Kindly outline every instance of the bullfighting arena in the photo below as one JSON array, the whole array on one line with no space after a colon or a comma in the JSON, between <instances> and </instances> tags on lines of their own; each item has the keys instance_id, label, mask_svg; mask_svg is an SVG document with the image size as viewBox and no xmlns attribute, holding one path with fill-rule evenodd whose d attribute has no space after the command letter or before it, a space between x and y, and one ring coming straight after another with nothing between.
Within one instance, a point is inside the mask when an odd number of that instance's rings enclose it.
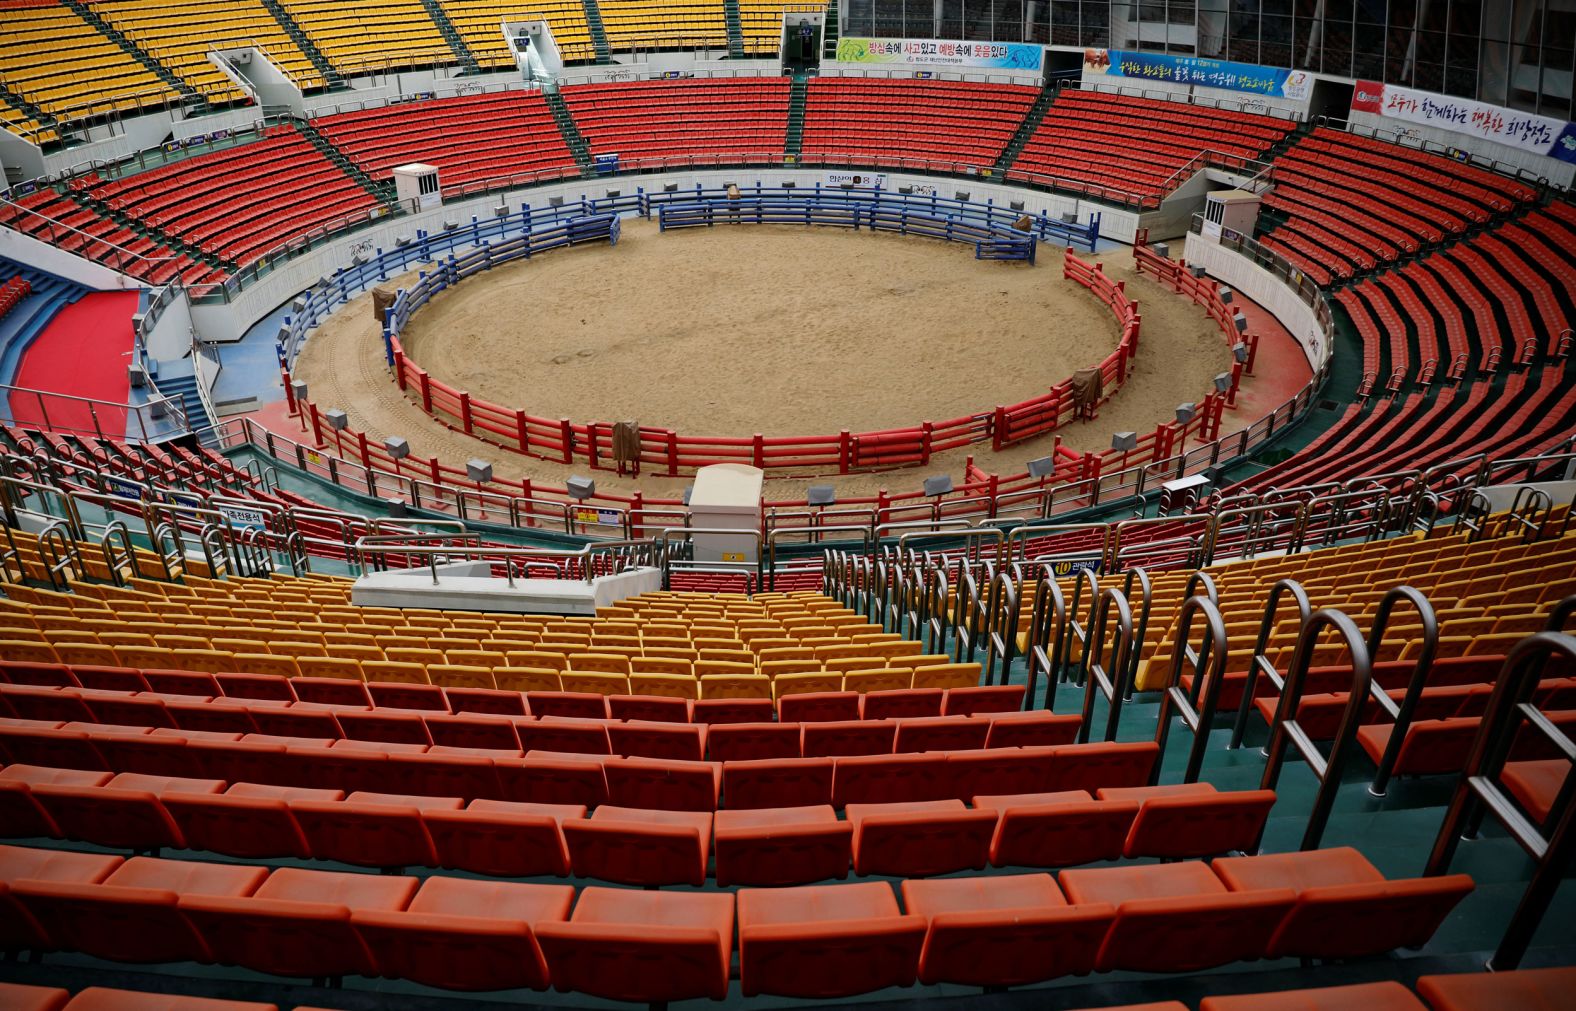
<instances>
[{"instance_id":1,"label":"bullfighting arena","mask_svg":"<svg viewBox=\"0 0 1576 1011\"><path fill-rule=\"evenodd\" d=\"M964 415L1037 396L1080 369L1097 365L1119 342L1119 325L1099 299L1062 275L1060 248L1044 244L1037 264L976 260L968 246L913 237L825 228L743 225L659 233L654 221L627 221L618 244L594 243L500 266L447 290L416 312L402 334L406 353L438 382L543 417L637 422L697 435L790 436L895 428ZM347 410L351 426L373 437L405 436L414 455L492 459L499 478L560 479L585 468L493 448L430 417L392 381L367 294L329 318L308 342L295 370L318 404ZM1202 309L1134 273L1130 249L1093 258L1140 303L1143 342L1129 379L1093 420L1067 425L1057 432L1072 450L1105 450L1114 431L1148 431L1172 418L1177 403L1197 399L1232 359L1218 329ZM924 473L960 473L970 452L987 469L1008 472L1049 451L1055 437L1048 434L993 455L988 443L940 453L924 469L838 476L837 486L851 494L916 485ZM598 485L677 494L689 477L624 479L599 471ZM816 476L775 470L767 475L784 493ZM388 282L389 289L413 282L415 273Z\"/></svg>"}]
</instances>

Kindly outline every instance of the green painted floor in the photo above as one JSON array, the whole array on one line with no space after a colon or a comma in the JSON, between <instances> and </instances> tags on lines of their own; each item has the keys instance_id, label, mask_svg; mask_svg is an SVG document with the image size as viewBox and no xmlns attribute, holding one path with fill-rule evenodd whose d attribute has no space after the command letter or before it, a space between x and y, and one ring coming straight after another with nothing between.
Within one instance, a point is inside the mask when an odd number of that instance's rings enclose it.
<instances>
[{"instance_id":1,"label":"green painted floor","mask_svg":"<svg viewBox=\"0 0 1576 1011\"><path fill-rule=\"evenodd\" d=\"M1348 963L1301 966L1294 960L1239 964L1184 978L1121 972L1066 979L1036 987L988 994L969 988L946 986L890 990L843 1002L868 1005L988 1008L1080 1008L1173 999L1191 1002L1209 994L1253 992L1390 979L1410 982L1424 973L1477 971L1498 942L1532 867L1517 845L1490 824L1480 839L1462 843L1453 870L1470 873L1479 884L1424 949ZM613 1007L614 1003L576 995L523 991L467 997L397 981L351 978L342 989L320 989L247 971L196 965L129 967L61 953L36 962L0 962L0 980L80 987L98 985L264 1001L286 1008L303 1005L344 1009L401 1008L487 1009L497 1007ZM1323 845L1354 845L1390 878L1419 875L1440 823L1452 783L1448 777L1395 781L1386 799L1374 799L1365 790L1372 766L1359 754L1342 783ZM1311 772L1300 762L1287 763L1264 841L1266 852L1294 851L1300 843L1317 786ZM1245 748L1227 751L1228 731L1222 718L1211 735L1201 777L1223 790L1258 788L1264 763L1259 749L1267 735L1261 722L1253 725ZM1558 895L1523 964L1527 967L1576 963L1576 890L1567 885ZM1118 740L1152 739L1159 707L1157 694L1139 695L1123 708ZM1191 738L1175 726L1164 758L1162 782L1179 782ZM829 1003L740 996L736 983L727 1006L766 1008ZM1083 689L1063 683L1056 688L1055 711L1077 712ZM271 861L277 866L286 864L374 872L323 862ZM1023 684L1025 674L1021 660L1013 664L1011 681ZM182 853L165 855L235 862L218 855ZM695 1009L717 1006L708 1000L675 1005ZM1105 703L1096 704L1096 726L1104 726ZM417 877L438 872L416 869Z\"/></svg>"}]
</instances>

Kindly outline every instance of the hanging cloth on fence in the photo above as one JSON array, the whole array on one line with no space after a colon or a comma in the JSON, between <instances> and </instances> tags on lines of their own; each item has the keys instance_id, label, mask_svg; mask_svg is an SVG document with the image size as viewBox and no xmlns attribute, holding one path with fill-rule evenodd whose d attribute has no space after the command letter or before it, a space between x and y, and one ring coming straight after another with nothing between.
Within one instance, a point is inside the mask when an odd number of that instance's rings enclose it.
<instances>
[{"instance_id":1,"label":"hanging cloth on fence","mask_svg":"<svg viewBox=\"0 0 1576 1011\"><path fill-rule=\"evenodd\" d=\"M1077 370L1071 380L1071 393L1081 416L1092 416L1103 395L1103 373L1098 367Z\"/></svg>"},{"instance_id":2,"label":"hanging cloth on fence","mask_svg":"<svg viewBox=\"0 0 1576 1011\"><path fill-rule=\"evenodd\" d=\"M641 439L638 421L629 420L617 422L613 425L612 442L612 451L616 462L621 468L625 465L633 465L638 468L641 449Z\"/></svg>"},{"instance_id":3,"label":"hanging cloth on fence","mask_svg":"<svg viewBox=\"0 0 1576 1011\"><path fill-rule=\"evenodd\" d=\"M386 322L386 314L396 301L397 293L386 288L380 287L373 289L372 295L375 320L380 329Z\"/></svg>"}]
</instances>

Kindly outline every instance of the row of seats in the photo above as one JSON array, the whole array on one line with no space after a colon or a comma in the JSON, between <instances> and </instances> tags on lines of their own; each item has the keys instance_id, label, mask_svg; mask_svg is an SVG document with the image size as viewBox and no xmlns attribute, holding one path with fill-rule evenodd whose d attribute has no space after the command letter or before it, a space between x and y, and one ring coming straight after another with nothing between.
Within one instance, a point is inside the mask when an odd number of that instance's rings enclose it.
<instances>
[{"instance_id":1,"label":"row of seats","mask_svg":"<svg viewBox=\"0 0 1576 1011\"><path fill-rule=\"evenodd\" d=\"M203 283L223 275L221 271L144 234L140 234L69 195L46 187L29 194L13 197L10 203L0 204L0 224L41 239L67 252L108 264L125 274L156 285L179 279L189 285Z\"/></svg>"},{"instance_id":2,"label":"row of seats","mask_svg":"<svg viewBox=\"0 0 1576 1011\"><path fill-rule=\"evenodd\" d=\"M158 108L178 95L159 76L67 5L51 3L5 10L5 32L0 37L0 76L8 90L36 106L62 123L115 114L130 114Z\"/></svg>"},{"instance_id":3,"label":"row of seats","mask_svg":"<svg viewBox=\"0 0 1576 1011\"><path fill-rule=\"evenodd\" d=\"M172 775L200 771L204 778L284 786L341 787L418 795L595 805L612 802L637 807L713 811L725 797L729 807L790 806L968 798L1013 784L1012 793L1038 793L1147 783L1156 755L1154 743L1042 745L899 753L834 745L832 750L856 750L854 755L712 761L614 756L608 750L608 728L604 724L550 716L527 727L533 743L528 750L419 743L414 740L321 737L289 733L292 724L273 725L274 734L5 718L0 724L0 751L14 763L84 770ZM852 726L832 726L828 741L859 741ZM486 721L461 718L450 729L476 728ZM381 722L371 714L362 723L369 728ZM736 790L727 790L731 768ZM748 734L724 734L737 741Z\"/></svg>"},{"instance_id":4,"label":"row of seats","mask_svg":"<svg viewBox=\"0 0 1576 1011\"><path fill-rule=\"evenodd\" d=\"M1397 982L1389 981L1278 992L1207 997L1198 1005L1200 1011L1344 1011L1356 1007L1372 1011L1495 1011L1508 1007L1555 1009L1576 984L1576 969L1552 968L1489 973L1422 976L1415 985L1421 1000ZM0 983L0 996L13 1011L279 1011L277 1005L251 1002L226 1001L90 987L72 997L66 989ZM1174 1000L1120 1008L1106 1007L1098 1011L1189 1011L1187 1004ZM298 1006L296 1011L326 1011ZM922 895L921 901L935 897Z\"/></svg>"},{"instance_id":5,"label":"row of seats","mask_svg":"<svg viewBox=\"0 0 1576 1011\"><path fill-rule=\"evenodd\" d=\"M812 78L807 89L802 154L808 159L840 160L855 164L877 164L920 159L988 166L995 164L1037 97L1038 89L1025 86L1003 86L967 82L838 77Z\"/></svg>"},{"instance_id":6,"label":"row of seats","mask_svg":"<svg viewBox=\"0 0 1576 1011\"><path fill-rule=\"evenodd\" d=\"M56 838L130 850L191 849L249 858L315 858L377 868L426 866L508 877L569 876L643 886L702 885L713 872L719 885L792 885L846 877L851 864L856 874L920 877L995 866L1063 867L1103 860L1198 857L1254 849L1276 796L1270 791L1217 792L1208 784L1093 789L975 796L969 809L961 798L848 803L843 821L827 803L694 811L630 806L645 800L621 767L608 769L611 799L587 815L587 806L419 795L282 786L131 772L114 773L13 765L0 771L0 834L13 838ZM752 769L736 767L732 781L750 789Z\"/></svg>"},{"instance_id":7,"label":"row of seats","mask_svg":"<svg viewBox=\"0 0 1576 1011\"><path fill-rule=\"evenodd\" d=\"M1536 191L1526 184L1444 157L1322 126L1301 139L1275 161L1274 188L1263 205L1287 216L1288 220L1269 233L1275 247L1322 285L1368 271L1427 245L1433 245L1535 199Z\"/></svg>"},{"instance_id":8,"label":"row of seats","mask_svg":"<svg viewBox=\"0 0 1576 1011\"><path fill-rule=\"evenodd\" d=\"M683 156L701 158L749 155L779 159L785 148L790 84L787 78L700 79L576 85L562 88L563 98L594 156L617 154L621 160Z\"/></svg>"},{"instance_id":9,"label":"row of seats","mask_svg":"<svg viewBox=\"0 0 1576 1011\"><path fill-rule=\"evenodd\" d=\"M7 279L0 286L0 319L2 319L24 299L32 293L31 283L25 278L18 275Z\"/></svg>"},{"instance_id":10,"label":"row of seats","mask_svg":"<svg viewBox=\"0 0 1576 1011\"><path fill-rule=\"evenodd\" d=\"M426 6L418 0L280 0L281 6L318 51L340 74L349 75L384 72L392 68L437 65L457 62L456 54L446 43Z\"/></svg>"},{"instance_id":11,"label":"row of seats","mask_svg":"<svg viewBox=\"0 0 1576 1011\"><path fill-rule=\"evenodd\" d=\"M1295 126L1290 120L1120 94L1064 89L1055 99L1013 163L1007 177L1060 187L1093 188L1109 187L1124 196L1156 201L1186 180L1175 176L1179 169L1207 150L1238 158L1257 158L1287 135Z\"/></svg>"},{"instance_id":12,"label":"row of seats","mask_svg":"<svg viewBox=\"0 0 1576 1011\"><path fill-rule=\"evenodd\" d=\"M448 187L529 174L577 171L574 160L541 94L534 91L508 91L400 104L319 117L312 125L362 170L377 180L391 179L394 167L414 162L437 166L441 185Z\"/></svg>"},{"instance_id":13,"label":"row of seats","mask_svg":"<svg viewBox=\"0 0 1576 1011\"><path fill-rule=\"evenodd\" d=\"M516 67L516 56L500 29L500 9L495 0L438 0L444 13L479 64L487 69ZM533 0L528 9L520 13L519 20L545 20L550 28L561 58L566 64L588 62L596 58L585 9L582 0Z\"/></svg>"},{"instance_id":14,"label":"row of seats","mask_svg":"<svg viewBox=\"0 0 1576 1011\"><path fill-rule=\"evenodd\" d=\"M1188 972L1263 957L1353 958L1423 944L1473 884L1466 875L1389 882L1353 849L1339 849L1195 862L1069 870L1060 873L903 881L903 909L889 884L878 882L714 892L637 891L460 879L407 877L64 853L5 847L0 853L11 923L7 948L66 949L116 961L220 963L296 977L390 976L450 989L554 988L617 1000L652 1002L727 996L736 938L742 994L828 999L912 984L1014 985L1097 971Z\"/></svg>"},{"instance_id":15,"label":"row of seats","mask_svg":"<svg viewBox=\"0 0 1576 1011\"><path fill-rule=\"evenodd\" d=\"M109 182L92 175L77 177L71 183L117 211L235 264L245 264L274 248L358 214L365 215L380 203L292 126L267 128L261 140L191 158ZM279 206L288 204L292 213L281 218Z\"/></svg>"}]
</instances>

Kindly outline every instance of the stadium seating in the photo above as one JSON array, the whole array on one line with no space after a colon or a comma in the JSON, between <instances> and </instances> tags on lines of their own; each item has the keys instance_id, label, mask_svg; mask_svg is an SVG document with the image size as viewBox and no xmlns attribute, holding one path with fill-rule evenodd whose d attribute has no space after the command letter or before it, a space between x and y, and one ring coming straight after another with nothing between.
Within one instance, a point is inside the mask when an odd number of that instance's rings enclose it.
<instances>
[{"instance_id":1,"label":"stadium seating","mask_svg":"<svg viewBox=\"0 0 1576 1011\"><path fill-rule=\"evenodd\" d=\"M304 91L323 87L323 77L260 0L182 0L177 4L152 8L135 0L100 0L93 4L93 11L165 67L203 95L211 103L249 102L248 95L207 58L211 50L246 47L260 49Z\"/></svg>"},{"instance_id":2,"label":"stadium seating","mask_svg":"<svg viewBox=\"0 0 1576 1011\"><path fill-rule=\"evenodd\" d=\"M439 0L442 9L480 65L490 69L515 67L515 56L500 30L499 6L490 0ZM551 31L564 63L590 62L595 56L584 6L579 0L536 0L518 11L520 21L546 20Z\"/></svg>"},{"instance_id":3,"label":"stadium seating","mask_svg":"<svg viewBox=\"0 0 1576 1011\"><path fill-rule=\"evenodd\" d=\"M616 155L623 161L683 157L724 164L779 160L784 147L789 99L788 81L783 78L741 78L710 80L652 81L599 85L576 85L562 88L562 95L594 155Z\"/></svg>"},{"instance_id":4,"label":"stadium seating","mask_svg":"<svg viewBox=\"0 0 1576 1011\"><path fill-rule=\"evenodd\" d=\"M68 195L46 187L13 199L13 203L0 206L0 224L47 240L57 247L93 260L109 263L122 272L153 284L162 284L178 277L188 284L199 284L222 276L221 271L113 219Z\"/></svg>"},{"instance_id":5,"label":"stadium seating","mask_svg":"<svg viewBox=\"0 0 1576 1011\"><path fill-rule=\"evenodd\" d=\"M10 6L5 10L6 31L0 41L0 75L8 89L63 123L116 114L157 109L178 94L157 75L66 6L49 2Z\"/></svg>"},{"instance_id":6,"label":"stadium seating","mask_svg":"<svg viewBox=\"0 0 1576 1011\"><path fill-rule=\"evenodd\" d=\"M928 160L982 166L994 165L1039 92L1029 87L948 81L922 81L876 78L816 77L808 85L802 154L811 161L820 159L851 164L897 164Z\"/></svg>"},{"instance_id":7,"label":"stadium seating","mask_svg":"<svg viewBox=\"0 0 1576 1011\"><path fill-rule=\"evenodd\" d=\"M794 26L796 20L790 16L794 13L816 11L815 5L791 0L738 0L740 24L743 48L748 55L769 58L778 53L784 23Z\"/></svg>"},{"instance_id":8,"label":"stadium seating","mask_svg":"<svg viewBox=\"0 0 1576 1011\"><path fill-rule=\"evenodd\" d=\"M1176 172L1208 150L1236 159L1258 159L1293 130L1295 123L1279 118L1111 93L1065 89L1059 93L1008 172L1008 178L1060 188L1089 189L1097 199L1104 190L1120 203L1136 199L1155 203L1184 181Z\"/></svg>"},{"instance_id":9,"label":"stadium seating","mask_svg":"<svg viewBox=\"0 0 1576 1011\"><path fill-rule=\"evenodd\" d=\"M1263 206L1286 217L1285 223L1269 229L1262 240L1322 284L1366 272L1400 256L1433 245L1528 203L1537 195L1531 186L1448 158L1321 126L1276 159L1275 184Z\"/></svg>"},{"instance_id":10,"label":"stadium seating","mask_svg":"<svg viewBox=\"0 0 1576 1011\"><path fill-rule=\"evenodd\" d=\"M452 187L531 174L571 174L578 169L540 94L534 92L506 91L494 93L394 105L316 118L312 125L361 169L379 181L392 179L392 168L415 161L438 167L442 186Z\"/></svg>"},{"instance_id":11,"label":"stadium seating","mask_svg":"<svg viewBox=\"0 0 1576 1011\"><path fill-rule=\"evenodd\" d=\"M728 43L728 34L722 5L712 0L603 0L598 6L609 48L616 50L643 50L725 48Z\"/></svg>"},{"instance_id":12,"label":"stadium seating","mask_svg":"<svg viewBox=\"0 0 1576 1011\"><path fill-rule=\"evenodd\" d=\"M389 69L451 63L457 59L420 0L279 0L284 9L336 71L344 75L378 73Z\"/></svg>"},{"instance_id":13,"label":"stadium seating","mask_svg":"<svg viewBox=\"0 0 1576 1011\"><path fill-rule=\"evenodd\" d=\"M202 155L107 182L91 175L74 179L73 186L137 222L147 224L233 264L242 265L271 250L354 215L365 215L379 206L379 201L313 146L306 137L292 127L270 127L258 141ZM276 212L281 201L289 201L292 213L283 220Z\"/></svg>"}]
</instances>

